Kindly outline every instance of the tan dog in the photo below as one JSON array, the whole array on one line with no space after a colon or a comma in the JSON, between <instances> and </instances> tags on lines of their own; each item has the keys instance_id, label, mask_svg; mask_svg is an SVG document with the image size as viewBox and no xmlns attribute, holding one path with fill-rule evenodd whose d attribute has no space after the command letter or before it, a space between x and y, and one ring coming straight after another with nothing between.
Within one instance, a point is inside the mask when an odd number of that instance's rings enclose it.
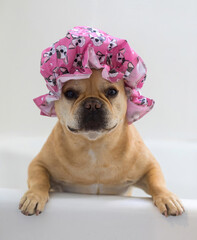
<instances>
[{"instance_id":1,"label":"tan dog","mask_svg":"<svg viewBox=\"0 0 197 240\"><path fill-rule=\"evenodd\" d=\"M19 207L22 213L26 215L38 214L42 212L49 197L49 190L96 194L123 194L128 195L132 185L139 187L152 196L155 204L163 215L179 215L183 213L184 209L177 197L166 188L164 178L159 165L149 150L145 145L133 124L128 125L126 116L127 104L127 98L125 92L123 79L116 83L112 83L106 80L101 77L101 70L93 70L93 73L89 79L77 80L71 80L65 83L60 100L55 102L55 109L59 120L53 130L40 152L29 165L28 174L28 185L29 189L21 199Z\"/></svg>"}]
</instances>

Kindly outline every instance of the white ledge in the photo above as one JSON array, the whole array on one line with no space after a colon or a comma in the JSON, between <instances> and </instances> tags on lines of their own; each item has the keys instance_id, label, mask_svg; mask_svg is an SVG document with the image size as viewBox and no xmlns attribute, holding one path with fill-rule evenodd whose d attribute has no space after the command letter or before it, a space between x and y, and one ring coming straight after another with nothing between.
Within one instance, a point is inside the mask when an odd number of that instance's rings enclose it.
<instances>
[{"instance_id":1,"label":"white ledge","mask_svg":"<svg viewBox=\"0 0 197 240\"><path fill-rule=\"evenodd\" d=\"M18 209L18 202L25 191L14 189L0 189L0 239L3 240L57 240L84 240L116 240L147 239L153 240L180 239L197 240L197 200L191 200L181 199L186 210L182 216L174 217L165 217L159 213L158 209L153 204L151 198L141 198L116 196L75 194L67 193L52 193L43 213L38 216L24 216Z\"/></svg>"}]
</instances>

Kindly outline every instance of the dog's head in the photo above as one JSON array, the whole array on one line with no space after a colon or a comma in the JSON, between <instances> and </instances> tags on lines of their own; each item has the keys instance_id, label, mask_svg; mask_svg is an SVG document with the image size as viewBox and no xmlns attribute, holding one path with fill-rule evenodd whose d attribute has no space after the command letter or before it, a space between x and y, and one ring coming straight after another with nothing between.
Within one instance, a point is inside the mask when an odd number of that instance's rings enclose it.
<instances>
[{"instance_id":1,"label":"dog's head","mask_svg":"<svg viewBox=\"0 0 197 240\"><path fill-rule=\"evenodd\" d=\"M67 53L67 49L64 45L60 45L62 46L59 46L56 48L57 58L62 59L66 57Z\"/></svg>"},{"instance_id":2,"label":"dog's head","mask_svg":"<svg viewBox=\"0 0 197 240\"><path fill-rule=\"evenodd\" d=\"M76 54L73 65L75 67L82 67L82 54Z\"/></svg>"},{"instance_id":3,"label":"dog's head","mask_svg":"<svg viewBox=\"0 0 197 240\"><path fill-rule=\"evenodd\" d=\"M102 35L98 36L94 36L90 35L90 38L95 46L97 46L97 47L102 45L106 38L103 36Z\"/></svg>"},{"instance_id":4,"label":"dog's head","mask_svg":"<svg viewBox=\"0 0 197 240\"><path fill-rule=\"evenodd\" d=\"M101 70L92 70L92 74L90 78L86 79L78 80L70 80L63 85L61 98L55 102L55 110L58 117L62 125L70 132L74 134L80 134L85 136L90 139L95 140L100 136L114 130L126 117L127 105L127 99L125 91L123 79L115 83L112 83L102 78Z\"/></svg>"}]
</instances>

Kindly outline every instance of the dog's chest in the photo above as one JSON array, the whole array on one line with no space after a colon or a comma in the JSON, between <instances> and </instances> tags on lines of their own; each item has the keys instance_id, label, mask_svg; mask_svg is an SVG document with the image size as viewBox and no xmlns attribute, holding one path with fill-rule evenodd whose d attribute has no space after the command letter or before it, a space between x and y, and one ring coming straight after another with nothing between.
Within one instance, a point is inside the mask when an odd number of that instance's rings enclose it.
<instances>
[{"instance_id":1,"label":"dog's chest","mask_svg":"<svg viewBox=\"0 0 197 240\"><path fill-rule=\"evenodd\" d=\"M98 153L93 150L94 149L89 149L86 155L77 159L76 160L75 164L69 167L69 170L72 176L77 179L77 178L81 179L81 182L86 183L90 183L108 184L112 184L119 183L123 181L125 171L127 170L125 165L123 161L122 162L121 157L118 157L119 160L115 159L112 158L113 154L109 153L108 155L106 154L102 154L102 152Z\"/></svg>"},{"instance_id":2,"label":"dog's chest","mask_svg":"<svg viewBox=\"0 0 197 240\"><path fill-rule=\"evenodd\" d=\"M85 185L73 183L59 182L53 182L52 185L52 191L64 192L77 193L85 194L89 194L106 195L104 194L111 195L118 195L131 196L131 183L126 183L110 185L100 184L101 183L89 184Z\"/></svg>"},{"instance_id":3,"label":"dog's chest","mask_svg":"<svg viewBox=\"0 0 197 240\"><path fill-rule=\"evenodd\" d=\"M78 193L91 194L110 194L121 195L126 193L129 189L133 182L129 179L128 181L126 174L127 167L120 161L112 161L112 159L108 158L104 159L104 157L99 158L97 154L91 149L89 149L86 156L88 158L81 160L82 163L79 162L68 167L69 174L68 178L65 174L65 179L62 175L60 176L56 176L54 181L51 182L51 185L54 190L59 191Z\"/></svg>"},{"instance_id":4,"label":"dog's chest","mask_svg":"<svg viewBox=\"0 0 197 240\"><path fill-rule=\"evenodd\" d=\"M90 162L94 163L92 164L96 163L97 159L97 157L95 153L92 149L89 149L88 151L88 155L90 158Z\"/></svg>"}]
</instances>

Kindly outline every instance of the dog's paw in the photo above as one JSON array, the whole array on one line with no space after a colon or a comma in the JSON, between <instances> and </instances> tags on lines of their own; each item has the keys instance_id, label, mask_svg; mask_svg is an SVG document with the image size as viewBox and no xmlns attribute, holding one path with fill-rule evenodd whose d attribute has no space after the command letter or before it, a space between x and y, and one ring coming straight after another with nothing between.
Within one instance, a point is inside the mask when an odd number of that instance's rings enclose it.
<instances>
[{"instance_id":1,"label":"dog's paw","mask_svg":"<svg viewBox=\"0 0 197 240\"><path fill-rule=\"evenodd\" d=\"M174 216L183 215L181 214L185 211L183 206L181 202L180 201L177 196L170 192L168 192L166 193L161 194L154 196L153 195L153 199L155 206L157 206L161 213L167 217L167 216L172 215L170 216Z\"/></svg>"},{"instance_id":2,"label":"dog's paw","mask_svg":"<svg viewBox=\"0 0 197 240\"><path fill-rule=\"evenodd\" d=\"M36 192L30 190L28 191L27 191L21 199L19 204L19 208L24 215L28 216L35 215L33 214L39 215L44 209L45 205L49 198L48 193Z\"/></svg>"}]
</instances>

